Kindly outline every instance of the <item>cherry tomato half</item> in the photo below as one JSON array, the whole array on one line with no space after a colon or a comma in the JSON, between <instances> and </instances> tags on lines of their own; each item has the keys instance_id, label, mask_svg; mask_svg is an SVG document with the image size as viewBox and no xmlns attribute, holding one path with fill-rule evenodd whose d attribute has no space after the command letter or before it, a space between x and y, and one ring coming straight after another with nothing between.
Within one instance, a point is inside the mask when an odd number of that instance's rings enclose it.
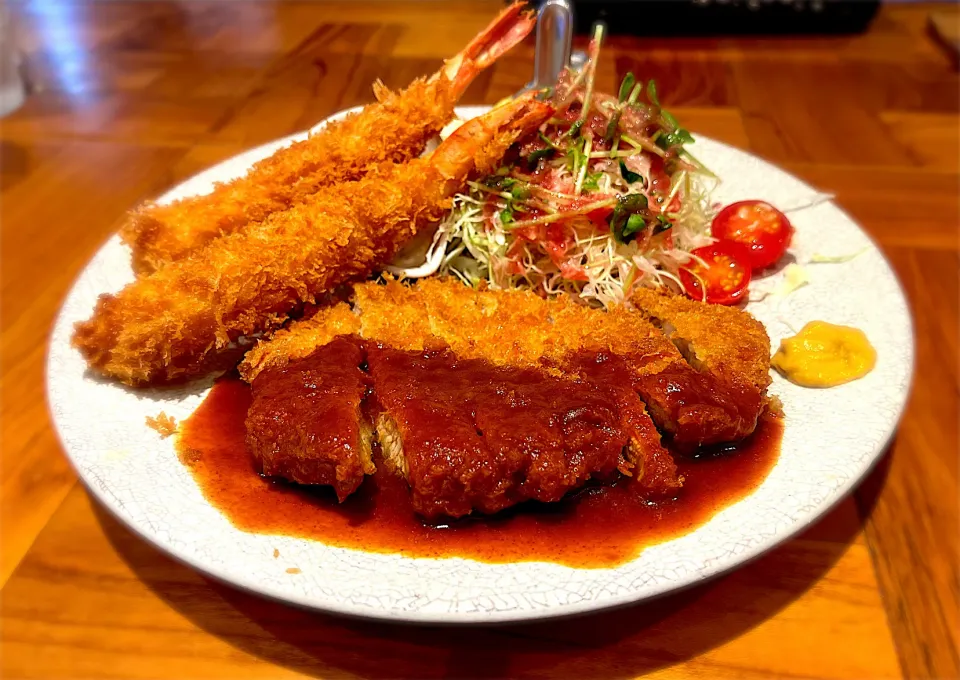
<instances>
[{"instance_id":1,"label":"cherry tomato half","mask_svg":"<svg viewBox=\"0 0 960 680\"><path fill-rule=\"evenodd\" d=\"M729 305L734 304L745 298L751 278L751 271L748 251L739 243L727 241L719 241L713 244L693 250L692 254L703 260L708 266L702 266L699 262L692 260L680 270L679 275L686 294L696 300L703 300L710 303Z\"/></svg>"},{"instance_id":2,"label":"cherry tomato half","mask_svg":"<svg viewBox=\"0 0 960 680\"><path fill-rule=\"evenodd\" d=\"M712 236L723 241L733 241L741 244L747 248L751 267L755 271L770 267L782 257L789 246L794 230L786 216L768 203L756 200L748 200L734 203L722 209L714 219L712 225Z\"/></svg>"}]
</instances>

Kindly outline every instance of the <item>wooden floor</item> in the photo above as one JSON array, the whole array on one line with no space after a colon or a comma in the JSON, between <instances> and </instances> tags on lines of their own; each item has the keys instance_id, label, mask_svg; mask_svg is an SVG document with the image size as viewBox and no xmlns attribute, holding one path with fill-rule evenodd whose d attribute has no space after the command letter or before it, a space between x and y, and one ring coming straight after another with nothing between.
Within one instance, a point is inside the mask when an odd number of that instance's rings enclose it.
<instances>
[{"instance_id":1,"label":"wooden floor","mask_svg":"<svg viewBox=\"0 0 960 680\"><path fill-rule=\"evenodd\" d=\"M77 483L51 428L43 391L45 343L53 318L73 278L130 207L223 158L253 145L308 127L332 112L370 100L372 80L400 87L457 51L499 7L500 3L97 2L50 0L12 6L20 27L31 94L25 106L0 122L2 265L0 525L0 673L3 677L220 678L272 677L542 677L803 678L957 677L960 628L958 488L958 182L960 178L960 80L948 54L926 32L932 5L888 5L865 36L823 39L611 39L600 66L598 87L610 92L628 70L657 79L662 101L691 129L759 154L835 197L877 240L901 277L916 319L917 375L907 413L884 461L854 495L808 532L732 575L645 606L571 621L470 631L405 628L346 621L287 608L209 581L160 554L94 506ZM531 74L532 44L524 45L477 79L463 103L491 103L517 90ZM956 7L941 5L936 9L957 20Z\"/></svg>"}]
</instances>

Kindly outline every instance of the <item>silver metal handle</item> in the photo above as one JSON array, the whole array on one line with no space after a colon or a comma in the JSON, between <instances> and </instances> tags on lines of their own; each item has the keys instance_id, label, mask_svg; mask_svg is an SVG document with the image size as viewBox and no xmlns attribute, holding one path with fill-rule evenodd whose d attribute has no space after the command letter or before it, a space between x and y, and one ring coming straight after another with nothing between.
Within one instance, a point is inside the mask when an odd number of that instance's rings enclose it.
<instances>
[{"instance_id":1,"label":"silver metal handle","mask_svg":"<svg viewBox=\"0 0 960 680\"><path fill-rule=\"evenodd\" d=\"M534 77L532 85L535 88L551 86L555 83L561 71L568 65L570 58L573 22L573 12L571 4L568 0L547 0L540 9L537 26Z\"/></svg>"}]
</instances>

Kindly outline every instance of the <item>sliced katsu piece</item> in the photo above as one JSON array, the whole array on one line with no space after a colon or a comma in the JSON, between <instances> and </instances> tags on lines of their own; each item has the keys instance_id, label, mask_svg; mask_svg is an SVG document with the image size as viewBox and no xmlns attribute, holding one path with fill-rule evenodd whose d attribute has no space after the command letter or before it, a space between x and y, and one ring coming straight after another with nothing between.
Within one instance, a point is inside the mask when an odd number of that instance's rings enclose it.
<instances>
[{"instance_id":1,"label":"sliced katsu piece","mask_svg":"<svg viewBox=\"0 0 960 680\"><path fill-rule=\"evenodd\" d=\"M460 359L448 350L407 351L371 346L368 351L369 370L381 412L376 424L386 465L402 475L410 485L414 509L428 519L464 516L476 510L489 515L526 500L554 502L590 479L609 479L631 467L622 454L629 437L621 427L617 403L610 393L591 384L552 375L543 369L497 366L483 359Z\"/></svg>"},{"instance_id":2,"label":"sliced katsu piece","mask_svg":"<svg viewBox=\"0 0 960 680\"><path fill-rule=\"evenodd\" d=\"M770 385L770 362L771 350L769 337L763 325L751 315L737 308L700 302L681 296L643 289L634 293L632 301L641 314L664 332L696 370L708 372L730 383L744 383L762 393Z\"/></svg>"},{"instance_id":3,"label":"sliced katsu piece","mask_svg":"<svg viewBox=\"0 0 960 680\"><path fill-rule=\"evenodd\" d=\"M625 359L632 373L631 387L638 393L659 428L670 435L678 449L742 439L753 432L764 402L760 391L746 387L746 379L735 382L692 368L670 340L638 312L622 307L604 311L581 306L564 297L548 300L526 291L476 290L449 279L423 279L415 286L405 286L393 281L385 285L365 284L355 287L355 309L361 315L361 336L398 349L450 348L459 358L482 358L499 365L536 366L549 362L561 367L568 356L580 351L605 351Z\"/></svg>"},{"instance_id":4,"label":"sliced katsu piece","mask_svg":"<svg viewBox=\"0 0 960 680\"><path fill-rule=\"evenodd\" d=\"M264 475L304 484L332 486L341 502L358 488L366 475L376 471L371 457L372 428L363 415L361 406L368 389L367 375L360 369L365 355L357 337L344 336L333 339L302 359L283 367L271 367L261 371L252 384L253 400L246 419L248 449L260 466Z\"/></svg>"},{"instance_id":5,"label":"sliced katsu piece","mask_svg":"<svg viewBox=\"0 0 960 680\"><path fill-rule=\"evenodd\" d=\"M650 496L668 496L674 494L682 485L682 477L678 476L676 464L671 454L662 444L660 434L632 384L632 371L625 359L609 352L581 351L567 357L564 362L564 371L599 387L615 398L620 416L620 425L629 438L625 455L632 470L622 470L636 485Z\"/></svg>"},{"instance_id":6,"label":"sliced katsu piece","mask_svg":"<svg viewBox=\"0 0 960 680\"><path fill-rule=\"evenodd\" d=\"M270 368L282 368L291 362L311 355L319 348L341 335L358 335L360 330L360 319L347 304L340 303L321 307L311 316L295 322L288 328L279 330L272 335L268 341L261 341L247 352L239 368L243 379L252 384L259 373Z\"/></svg>"}]
</instances>

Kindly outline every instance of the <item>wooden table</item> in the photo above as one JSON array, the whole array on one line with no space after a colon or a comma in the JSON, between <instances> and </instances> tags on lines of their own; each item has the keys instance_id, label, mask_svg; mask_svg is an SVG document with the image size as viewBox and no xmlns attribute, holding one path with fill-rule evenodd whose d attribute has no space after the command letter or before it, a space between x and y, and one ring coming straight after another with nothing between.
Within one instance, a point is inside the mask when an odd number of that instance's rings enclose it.
<instances>
[{"instance_id":1,"label":"wooden table","mask_svg":"<svg viewBox=\"0 0 960 680\"><path fill-rule=\"evenodd\" d=\"M820 678L957 677L960 622L957 561L958 523L958 78L949 58L925 32L931 9L957 18L955 7L911 5L885 7L867 35L851 38L775 40L646 40L612 38L602 58L599 86L609 92L627 70L658 80L662 100L689 128L759 154L830 193L877 238L902 280L915 314L918 349L917 376L907 413L885 459L859 490L808 532L728 577L648 605L571 621L480 630L406 628L348 621L286 608L212 582L167 558L96 507L77 483L51 429L42 387L46 334L71 281L128 208L223 158L254 145L304 128L339 109L369 101L374 78L400 87L458 50L498 8L497 1L467 3L95 2L55 0L16 7L32 94L24 108L0 122L2 178L2 491L1 495L2 677L441 677L815 677ZM480 77L463 103L491 103L521 87L531 72L529 42Z\"/></svg>"}]
</instances>

